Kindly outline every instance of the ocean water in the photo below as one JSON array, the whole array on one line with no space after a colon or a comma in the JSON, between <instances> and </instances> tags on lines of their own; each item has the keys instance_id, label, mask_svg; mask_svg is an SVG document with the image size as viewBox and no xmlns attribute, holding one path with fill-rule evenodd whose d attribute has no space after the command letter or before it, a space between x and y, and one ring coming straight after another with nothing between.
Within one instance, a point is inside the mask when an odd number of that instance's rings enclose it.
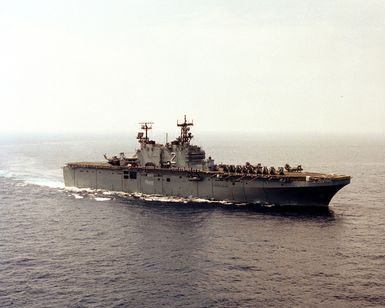
<instances>
[{"instance_id":1,"label":"ocean water","mask_svg":"<svg viewBox=\"0 0 385 308\"><path fill-rule=\"evenodd\" d=\"M242 163L247 161L276 166L301 164L308 170L353 175L352 183L337 193L327 211L290 211L275 208L208 203L201 200L191 200L138 198L106 192L86 190L68 190L63 187L61 168L67 161L100 160L103 154L132 153L136 146L133 136L0 136L0 307L290 307L294 306L311 307L385 307L385 139L370 137L266 137L254 135L238 136L201 136L197 141L217 162Z\"/></svg>"}]
</instances>

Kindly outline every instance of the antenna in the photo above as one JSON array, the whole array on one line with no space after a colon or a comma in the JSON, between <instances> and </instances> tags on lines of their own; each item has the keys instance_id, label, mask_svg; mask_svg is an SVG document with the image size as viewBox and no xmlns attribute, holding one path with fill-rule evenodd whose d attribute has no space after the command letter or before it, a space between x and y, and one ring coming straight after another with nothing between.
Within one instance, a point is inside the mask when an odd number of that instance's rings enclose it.
<instances>
[{"instance_id":1,"label":"antenna","mask_svg":"<svg viewBox=\"0 0 385 308\"><path fill-rule=\"evenodd\" d=\"M152 124L154 124L154 122L140 122L139 124L141 125L141 129L145 131L145 136L143 139L143 132L140 137L140 134L138 134L138 140L139 138L142 142L143 140L147 142L149 140L148 135L148 131L152 129Z\"/></svg>"},{"instance_id":2,"label":"antenna","mask_svg":"<svg viewBox=\"0 0 385 308\"><path fill-rule=\"evenodd\" d=\"M181 133L179 138L178 136L179 141L183 144L185 143L189 144L189 143L193 137L193 136L190 131L190 127L188 126L193 126L193 122L192 121L190 122L187 121L186 114L184 117L184 122L180 123L177 120L177 126L180 127L181 127Z\"/></svg>"}]
</instances>

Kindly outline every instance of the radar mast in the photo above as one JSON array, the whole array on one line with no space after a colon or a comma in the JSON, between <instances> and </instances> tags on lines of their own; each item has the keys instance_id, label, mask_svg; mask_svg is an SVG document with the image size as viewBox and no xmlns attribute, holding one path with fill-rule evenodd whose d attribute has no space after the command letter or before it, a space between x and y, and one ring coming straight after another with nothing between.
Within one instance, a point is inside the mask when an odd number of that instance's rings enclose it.
<instances>
[{"instance_id":1,"label":"radar mast","mask_svg":"<svg viewBox=\"0 0 385 308\"><path fill-rule=\"evenodd\" d=\"M178 136L178 141L182 144L189 144L193 136L190 131L190 127L188 126L193 126L193 122L192 121L190 122L187 121L186 114L184 117L184 122L180 123L177 120L177 126L180 127L181 127L181 133L179 137Z\"/></svg>"},{"instance_id":2,"label":"radar mast","mask_svg":"<svg viewBox=\"0 0 385 308\"><path fill-rule=\"evenodd\" d=\"M139 142L149 143L148 132L148 131L152 129L152 124L154 124L154 122L140 122L139 124L141 125L141 129L144 130L144 134L143 132L138 132L137 140L138 138L139 140Z\"/></svg>"}]
</instances>

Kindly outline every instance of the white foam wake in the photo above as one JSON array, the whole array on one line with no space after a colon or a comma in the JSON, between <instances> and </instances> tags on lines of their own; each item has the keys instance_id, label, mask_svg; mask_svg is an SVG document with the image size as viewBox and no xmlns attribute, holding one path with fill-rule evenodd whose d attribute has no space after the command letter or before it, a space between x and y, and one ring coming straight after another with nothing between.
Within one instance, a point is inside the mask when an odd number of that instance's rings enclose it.
<instances>
[{"instance_id":1,"label":"white foam wake","mask_svg":"<svg viewBox=\"0 0 385 308\"><path fill-rule=\"evenodd\" d=\"M65 187L64 189L69 192L71 196L77 199L82 199L83 197L87 197L93 199L97 201L107 201L112 200L116 198L127 198L131 199L133 198L147 201L171 203L210 203L228 205L233 204L233 203L226 201L209 200L204 198L184 197L169 196L157 195L151 195L140 193L129 193L123 192L109 191L97 189L84 188L70 187Z\"/></svg>"},{"instance_id":2,"label":"white foam wake","mask_svg":"<svg viewBox=\"0 0 385 308\"><path fill-rule=\"evenodd\" d=\"M99 201L108 201L112 199L110 198L96 197L94 197L94 200Z\"/></svg>"},{"instance_id":3,"label":"white foam wake","mask_svg":"<svg viewBox=\"0 0 385 308\"><path fill-rule=\"evenodd\" d=\"M64 183L59 181L52 180L39 178L31 178L33 179L29 179L25 180L26 183L35 185L48 187L53 188L64 188Z\"/></svg>"},{"instance_id":4,"label":"white foam wake","mask_svg":"<svg viewBox=\"0 0 385 308\"><path fill-rule=\"evenodd\" d=\"M0 177L8 178L11 179L23 182L23 183L53 188L64 188L64 183L58 180L35 176L30 175L20 174L10 171L4 170L0 170Z\"/></svg>"}]
</instances>

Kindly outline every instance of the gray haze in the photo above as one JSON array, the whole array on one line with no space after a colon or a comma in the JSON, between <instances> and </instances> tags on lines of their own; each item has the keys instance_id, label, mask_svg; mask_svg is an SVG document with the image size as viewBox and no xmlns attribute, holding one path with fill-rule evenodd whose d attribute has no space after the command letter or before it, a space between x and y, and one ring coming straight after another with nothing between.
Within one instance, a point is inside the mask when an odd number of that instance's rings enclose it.
<instances>
[{"instance_id":1,"label":"gray haze","mask_svg":"<svg viewBox=\"0 0 385 308\"><path fill-rule=\"evenodd\" d=\"M0 132L91 132L136 131L138 121L154 121L160 131L175 131L175 122L185 114L194 119L199 131L298 133L328 134L333 133L368 133L385 134L385 1L328 1L263 0L255 1L152 0L120 1L14 1L0 1L0 95L1 111Z\"/></svg>"}]
</instances>

